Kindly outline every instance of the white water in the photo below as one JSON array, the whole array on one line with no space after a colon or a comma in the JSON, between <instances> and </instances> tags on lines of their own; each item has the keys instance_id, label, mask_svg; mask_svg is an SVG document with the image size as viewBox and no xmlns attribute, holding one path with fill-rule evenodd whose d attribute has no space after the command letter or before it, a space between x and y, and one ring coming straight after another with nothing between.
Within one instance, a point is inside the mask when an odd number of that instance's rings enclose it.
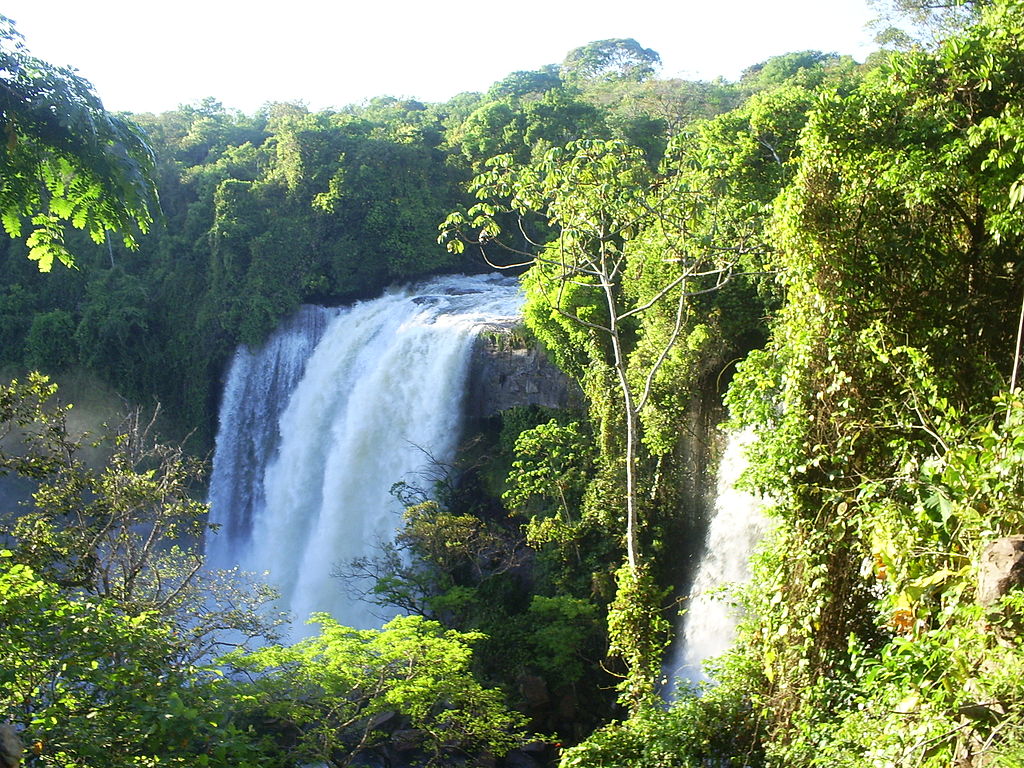
<instances>
[{"instance_id":1,"label":"white water","mask_svg":"<svg viewBox=\"0 0 1024 768\"><path fill-rule=\"evenodd\" d=\"M672 677L696 685L707 680L703 667L705 661L726 651L733 642L738 619L737 610L729 601L727 587L748 581L750 577L750 559L757 545L768 529L768 522L762 511L762 498L735 487L747 464L744 452L752 437L752 433L745 431L729 434L718 468L714 511L704 543L704 550L691 588L669 672Z\"/></svg>"},{"instance_id":2,"label":"white water","mask_svg":"<svg viewBox=\"0 0 1024 768\"><path fill-rule=\"evenodd\" d=\"M291 320L259 351L238 350L226 384L210 489L211 521L223 525L222 533L211 537L206 550L213 567L233 567L260 574L281 591L281 607L295 615L297 636L311 612L328 612L343 624L367 629L381 623L371 606L352 598L352 591L330 573L355 558L374 555L381 543L390 540L401 518L402 506L389 492L393 483L412 479L432 458L443 462L450 459L459 437L463 394L473 338L487 324L506 322L518 315L521 301L516 281L494 276L440 278L343 309L304 309L304 317Z\"/></svg>"},{"instance_id":3,"label":"white water","mask_svg":"<svg viewBox=\"0 0 1024 768\"><path fill-rule=\"evenodd\" d=\"M244 346L237 350L231 364L222 399L211 483L210 499L214 509L210 519L221 526L221 530L207 541L207 558L214 567L228 567L237 564L238 551L249 539L256 511L264 507L263 472L278 443L278 419L292 391L304 372L306 361L330 320L338 316L339 310L305 305L293 316L281 324L268 341L255 352Z\"/></svg>"}]
</instances>

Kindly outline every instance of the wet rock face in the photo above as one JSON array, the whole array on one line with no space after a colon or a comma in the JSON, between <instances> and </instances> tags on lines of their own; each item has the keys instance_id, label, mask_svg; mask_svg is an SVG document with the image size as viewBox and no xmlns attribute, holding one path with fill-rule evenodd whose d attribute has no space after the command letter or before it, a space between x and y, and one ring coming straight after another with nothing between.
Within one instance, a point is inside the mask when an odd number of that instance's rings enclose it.
<instances>
[{"instance_id":1,"label":"wet rock face","mask_svg":"<svg viewBox=\"0 0 1024 768\"><path fill-rule=\"evenodd\" d=\"M991 543L982 554L979 571L977 594L977 602L984 606L991 605L1013 588L1024 584L1024 534L998 539Z\"/></svg>"},{"instance_id":2,"label":"wet rock face","mask_svg":"<svg viewBox=\"0 0 1024 768\"><path fill-rule=\"evenodd\" d=\"M485 419L511 407L533 405L554 408L578 407L583 401L582 394L577 385L561 372L540 348L527 346L517 339L511 328L495 328L482 333L476 340L467 385L466 414L469 419Z\"/></svg>"}]
</instances>

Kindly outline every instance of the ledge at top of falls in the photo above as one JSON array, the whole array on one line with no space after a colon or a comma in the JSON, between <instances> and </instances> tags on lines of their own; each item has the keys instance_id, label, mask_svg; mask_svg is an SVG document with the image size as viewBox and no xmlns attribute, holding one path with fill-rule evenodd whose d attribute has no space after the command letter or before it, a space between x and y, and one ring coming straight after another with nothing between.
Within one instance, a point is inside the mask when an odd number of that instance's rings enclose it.
<instances>
[{"instance_id":1,"label":"ledge at top of falls","mask_svg":"<svg viewBox=\"0 0 1024 768\"><path fill-rule=\"evenodd\" d=\"M533 405L551 408L569 408L582 407L583 395L577 384L554 364L539 345L525 343L517 334L514 325L490 325L476 338L469 369L465 401L467 417L472 420L489 418L512 407Z\"/></svg>"}]
</instances>

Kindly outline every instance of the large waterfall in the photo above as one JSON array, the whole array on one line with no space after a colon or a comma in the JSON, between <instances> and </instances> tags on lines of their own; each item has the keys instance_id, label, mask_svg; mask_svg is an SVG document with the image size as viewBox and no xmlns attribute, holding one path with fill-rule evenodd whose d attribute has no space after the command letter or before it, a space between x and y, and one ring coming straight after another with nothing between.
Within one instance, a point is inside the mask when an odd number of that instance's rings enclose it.
<instances>
[{"instance_id":1,"label":"large waterfall","mask_svg":"<svg viewBox=\"0 0 1024 768\"><path fill-rule=\"evenodd\" d=\"M761 498L737 487L737 481L747 465L744 452L752 437L750 431L728 433L725 447L719 463L713 515L705 539L703 553L692 584L675 650L668 671L673 678L697 684L706 679L702 662L727 650L733 640L738 616L722 591L730 585L740 584L750 579L749 561L754 549L767 530L768 522L761 510L763 502Z\"/></svg>"},{"instance_id":2,"label":"large waterfall","mask_svg":"<svg viewBox=\"0 0 1024 768\"><path fill-rule=\"evenodd\" d=\"M443 277L406 289L394 289L380 298L337 309L307 307L282 326L260 350L239 349L231 365L223 397L210 492L211 520L222 528L208 539L207 554L212 567L237 567L262 576L281 591L281 607L295 615L297 634L311 612L326 611L346 625L367 628L381 623L371 606L352 599L352 591L331 572L358 557L373 556L381 543L391 540L403 510L389 492L395 482L414 479L430 460L449 461L459 439L462 400L473 339L488 324L506 323L518 314L521 301L516 281L494 275Z\"/></svg>"}]
</instances>

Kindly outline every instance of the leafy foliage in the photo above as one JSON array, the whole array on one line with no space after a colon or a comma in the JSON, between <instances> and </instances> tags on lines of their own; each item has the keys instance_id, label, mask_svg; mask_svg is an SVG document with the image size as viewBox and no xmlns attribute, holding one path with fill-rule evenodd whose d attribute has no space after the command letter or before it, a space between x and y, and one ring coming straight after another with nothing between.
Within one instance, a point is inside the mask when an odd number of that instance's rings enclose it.
<instances>
[{"instance_id":1,"label":"leafy foliage","mask_svg":"<svg viewBox=\"0 0 1024 768\"><path fill-rule=\"evenodd\" d=\"M11 20L0 16L0 129L5 133L0 155L3 183L0 187L0 218L7 235L21 237L26 219L32 225L27 240L29 258L36 261L41 272L50 270L55 259L71 267L76 261L64 242L63 223L85 230L96 243L104 243L109 229L120 232L126 247L135 248L138 244L132 229L148 230L157 208L157 194L152 178L154 158L138 129L125 119L107 113L87 82L70 69L55 67L29 55Z\"/></svg>"},{"instance_id":2,"label":"leafy foliage","mask_svg":"<svg viewBox=\"0 0 1024 768\"><path fill-rule=\"evenodd\" d=\"M475 669L482 679L503 686L537 729L568 731L599 720L609 678L599 665L605 647L604 606L590 593L590 570L595 563L566 555L566 543L526 545L519 520L506 517L498 499L481 487L474 487L478 470L488 463L508 467L507 457L478 455L479 466L449 468L428 491L401 484L392 490L408 506L393 544L384 547L378 557L353 562L336 573L343 578L371 575L374 586L365 599L435 621L458 631L480 634L475 643ZM502 431L523 434L539 414L511 413ZM550 712L549 701L556 696L574 704L566 714ZM487 450L499 454L513 450L506 435L504 450L499 444ZM582 541L587 535L577 530L573 539Z\"/></svg>"},{"instance_id":3,"label":"leafy foliage","mask_svg":"<svg viewBox=\"0 0 1024 768\"><path fill-rule=\"evenodd\" d=\"M986 627L974 602L976 568L982 548L994 538L1019 529L1018 402L1005 394L1006 380L1015 367L1014 338L1021 298L1018 215L1007 176L1019 173L1015 151L986 130L1015 115L1019 100L1020 50L1005 36L1021 24L1020 4L998 2L983 10L978 22L931 51L900 54L848 94L825 94L801 135L801 160L794 181L777 201L772 234L779 246L777 266L787 294L767 352L747 358L729 396L736 412L762 429L752 478L776 498L784 529L762 559L745 650L759 660L770 759L790 765L858 765L869 759L895 765L1011 764L1019 750L1019 695L1011 685L997 696L979 671L990 663L1014 670L1019 664L1016 649L1003 644L1013 635L1014 593Z\"/></svg>"},{"instance_id":4,"label":"leafy foliage","mask_svg":"<svg viewBox=\"0 0 1024 768\"><path fill-rule=\"evenodd\" d=\"M644 48L634 40L630 38L595 41L570 51L563 62L562 69L566 76L571 79L617 78L641 80L654 74L655 69L661 62L659 54L653 50Z\"/></svg>"},{"instance_id":5,"label":"leafy foliage","mask_svg":"<svg viewBox=\"0 0 1024 768\"><path fill-rule=\"evenodd\" d=\"M0 530L13 562L30 567L39 578L68 592L108 601L129 617L151 615L176 630L167 643L179 663L192 663L206 656L220 641L220 631L237 630L237 641L273 633L273 621L261 619L255 609L270 597L265 588L247 589L239 582L221 586L216 577L200 573L202 558L196 544L205 528L206 507L190 497L200 463L173 446L154 442L149 432L153 423L141 421L138 412L128 417L104 448L105 463L98 467L84 459L82 441L70 432L66 421L70 407L54 403L56 387L37 374L22 382L14 381L0 389L0 423L8 445L0 455L0 468L33 480L32 502L19 512L6 511L0 522Z\"/></svg>"},{"instance_id":6,"label":"leafy foliage","mask_svg":"<svg viewBox=\"0 0 1024 768\"><path fill-rule=\"evenodd\" d=\"M500 691L484 688L472 677L470 644L481 637L477 634L455 632L417 616L396 617L381 630L356 630L339 625L324 614L313 619L321 626L320 634L289 647L272 646L247 655L231 654L223 660L238 671L259 673L251 682L234 683L230 696L236 707L254 716L274 718L280 728L294 730L294 741L287 751L287 761L321 761L331 766L348 765L361 754L381 745L381 723L398 713L414 731L417 745L431 765L467 750L502 755L524 740L522 718L504 708Z\"/></svg>"},{"instance_id":7,"label":"leafy foliage","mask_svg":"<svg viewBox=\"0 0 1024 768\"><path fill-rule=\"evenodd\" d=\"M667 711L654 706L643 709L629 720L612 723L596 732L583 743L566 751L560 763L561 768L601 768L626 765L638 768L701 768L710 764L726 766L761 766L763 758L757 743L756 727L749 704L722 689L711 689L702 698L691 694L674 703Z\"/></svg>"},{"instance_id":8,"label":"leafy foliage","mask_svg":"<svg viewBox=\"0 0 1024 768\"><path fill-rule=\"evenodd\" d=\"M514 452L517 457L508 478L509 488L502 497L510 507L537 521L537 517L548 519L546 515L536 515L536 502L543 504L542 509L553 507L561 525L572 526L575 510L579 509L593 460L592 448L578 421L563 425L553 420L520 433L515 442ZM534 524L527 536L535 541L542 541L545 537Z\"/></svg>"},{"instance_id":9,"label":"leafy foliage","mask_svg":"<svg viewBox=\"0 0 1024 768\"><path fill-rule=\"evenodd\" d=\"M130 765L133 756L148 750L164 751L169 745L146 734L154 723L146 710L163 706L176 681L167 678L165 671L174 653L168 627L148 613L133 617L122 614L112 600L66 597L55 585L39 580L28 566L11 562L11 553L4 550L0 578L0 618L5 628L0 660L4 711L25 729L26 737L37 744L42 765L90 764Z\"/></svg>"},{"instance_id":10,"label":"leafy foliage","mask_svg":"<svg viewBox=\"0 0 1024 768\"><path fill-rule=\"evenodd\" d=\"M1005 383L1020 373L1015 341L1022 291L1022 5L1015 0L967 4L897 3L953 30L946 41L857 66L849 59L807 50L752 65L737 84L656 80L657 55L631 40L601 40L571 52L562 66L511 74L485 94L462 94L443 106L386 98L323 114L279 103L252 117L229 113L213 100L158 116L139 116L158 152L155 167L127 124L102 114L84 82L29 57L6 27L5 178L0 204L11 235L36 216L28 245L42 266L73 251L82 270L39 283L17 242L7 248L0 306L3 362L98 368L126 394L167 399L179 420L209 430L220 370L237 342L256 343L297 303L367 296L392 281L477 264L475 252L446 252L424 235L446 210L466 209L447 220L495 262L522 261L530 332L587 391L589 414L508 421L490 487L478 477L411 500L402 534L377 567L377 599L421 614L368 634L331 624L302 645L231 656L237 669L257 675L220 682L187 666L204 634L180 618L196 614L195 554L145 544L202 527L181 456L140 452L130 427L105 471L86 470L38 383L0 393L9 425L34 423L25 454L4 456L7 465L41 480L34 508L9 523L0 613L27 628L2 664L55 693L52 699L12 687L7 704L20 726L43 738L42 764L100 761L100 743L108 764L179 759L218 764L343 763L396 749L395 731L406 731L424 759L453 760L464 750L498 754L516 743L522 727L468 671L472 643L480 672L510 688L540 677L530 715L565 707L577 721L546 720L575 737L613 712L596 662L610 644L630 719L607 726L564 754L563 765L1002 765L1021 762L1020 590L985 609L974 604L976 565L985 543L1021 528L1022 405ZM686 432L695 397L725 388L734 358L743 357L728 396L734 418L759 428L749 479L776 500L779 525L744 596L748 616L735 651L717 664L718 685L663 710L652 703L665 632L668 555L681 539ZM156 202L144 177L155 169L168 219L132 254L105 233L147 226ZM91 667L92 639L83 631L59 658L55 637L88 627L126 653ZM54 127L25 104L47 82L72 122ZM111 681L143 682L155 679L139 711ZM61 226L69 221L99 240L93 245ZM624 548L636 562L615 576ZM100 738L99 725L126 741Z\"/></svg>"}]
</instances>

